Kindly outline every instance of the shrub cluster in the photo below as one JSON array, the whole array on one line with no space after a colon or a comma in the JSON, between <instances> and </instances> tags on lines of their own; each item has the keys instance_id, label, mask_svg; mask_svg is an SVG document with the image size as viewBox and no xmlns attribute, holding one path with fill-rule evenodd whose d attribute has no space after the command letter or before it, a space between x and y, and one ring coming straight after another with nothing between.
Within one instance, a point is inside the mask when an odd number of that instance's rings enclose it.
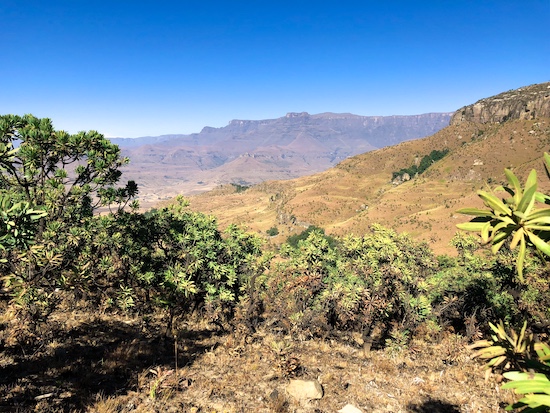
<instances>
[{"instance_id":1,"label":"shrub cluster","mask_svg":"<svg viewBox=\"0 0 550 413\"><path fill-rule=\"evenodd\" d=\"M472 237L459 234L453 239L459 257L435 256L425 243L415 242L411 237L374 224L365 235L334 238L315 226L289 238L276 255L263 250L261 239L232 225L220 232L215 218L189 210L187 201L179 197L168 207L140 213L136 201L137 185L132 182L116 187L121 175L118 168L125 163L118 148L95 132L70 135L53 129L49 120L27 117L0 117L0 266L3 296L22 308L32 308L37 317L45 317L56 304L57 290L70 290L105 308L144 313L160 308L166 310L168 332L176 318L194 313L208 315L212 321L227 329L229 321L246 325L251 331L262 323L287 334L306 336L337 336L352 331L360 334L364 341L382 345L391 342L406 343L415 333L434 338L446 328L474 338L480 326L499 318L513 325L528 320L532 325L549 326L550 299L546 259L533 255L524 259L524 278L515 276L516 253L505 246L494 256L478 251L479 243ZM421 165L443 155L435 150Z\"/></svg>"},{"instance_id":2,"label":"shrub cluster","mask_svg":"<svg viewBox=\"0 0 550 413\"><path fill-rule=\"evenodd\" d=\"M263 277L259 288L266 322L287 333L312 336L323 336L350 331L361 333L363 340L383 345L389 340L403 341L403 336L410 337L414 334L422 334L426 337L437 337L439 332L449 328L471 338L479 334L479 329L492 319L501 318L515 325L525 319L546 324L550 318L548 311L550 298L546 287L540 286L546 278L544 263L534 258L529 261L528 275L522 285L514 275L514 260L512 252L503 252L495 257L477 252L481 244L473 237L457 233L453 241L459 252L459 257L435 256L425 243L415 242L410 236L373 224L368 234L361 236L349 236L331 244L322 231L309 230L305 239L283 245L278 260Z\"/></svg>"},{"instance_id":3,"label":"shrub cluster","mask_svg":"<svg viewBox=\"0 0 550 413\"><path fill-rule=\"evenodd\" d=\"M408 167L392 173L392 180L407 174L411 177L422 174L427 168L431 166L434 162L438 161L448 154L449 150L445 149L440 151L438 150L433 150L427 155L423 156L421 160L418 165L415 164Z\"/></svg>"}]
</instances>

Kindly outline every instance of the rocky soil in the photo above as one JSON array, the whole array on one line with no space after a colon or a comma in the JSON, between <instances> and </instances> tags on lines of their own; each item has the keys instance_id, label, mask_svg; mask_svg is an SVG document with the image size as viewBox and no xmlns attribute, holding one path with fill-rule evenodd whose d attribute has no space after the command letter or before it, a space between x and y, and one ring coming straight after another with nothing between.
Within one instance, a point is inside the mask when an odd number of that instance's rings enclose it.
<instances>
[{"instance_id":1,"label":"rocky soil","mask_svg":"<svg viewBox=\"0 0 550 413\"><path fill-rule=\"evenodd\" d=\"M0 314L0 412L96 412L100 413L161 412L297 412L432 413L500 412L514 398L510 392L499 389L500 376L492 376L485 382L482 363L471 359L465 339L450 332L433 335L419 335L408 344L392 344L383 349L366 350L358 337L348 336L318 338L283 335L265 328L253 334L224 332L205 322L181 322L171 338L163 336L163 314L146 318L109 312L72 304L72 309L62 306L43 324L31 328L5 307Z\"/></svg>"}]
</instances>

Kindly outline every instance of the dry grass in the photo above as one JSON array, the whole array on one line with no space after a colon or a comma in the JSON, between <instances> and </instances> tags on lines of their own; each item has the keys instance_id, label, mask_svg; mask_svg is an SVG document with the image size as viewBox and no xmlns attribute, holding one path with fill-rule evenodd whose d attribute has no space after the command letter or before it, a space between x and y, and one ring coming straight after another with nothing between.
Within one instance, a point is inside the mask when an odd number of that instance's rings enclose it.
<instances>
[{"instance_id":1,"label":"dry grass","mask_svg":"<svg viewBox=\"0 0 550 413\"><path fill-rule=\"evenodd\" d=\"M401 232L408 232L416 238L428 242L436 253L455 253L448 243L457 230L455 224L469 219L454 212L465 206L480 206L481 202L475 194L478 189L487 189L487 181L493 187L504 182L503 168L512 167L519 176L526 177L531 168L536 168L541 178L545 175L542 159L543 151L550 151L550 119L540 119L535 121L515 120L499 125L483 125L468 123L448 127L430 137L403 143L353 157L324 172L292 180L266 182L241 193L225 188L191 197L191 208L217 217L222 226L232 223L239 223L267 237L265 231L274 226L280 230L280 236L269 239L274 243L282 242L290 235L301 232L309 223L322 227L330 234L341 235L350 233L363 234L374 221ZM389 182L393 172L412 165L433 149L450 149L450 154L418 178L396 186ZM550 189L549 182L543 178L539 181L544 189Z\"/></svg>"},{"instance_id":2,"label":"dry grass","mask_svg":"<svg viewBox=\"0 0 550 413\"><path fill-rule=\"evenodd\" d=\"M391 346L385 350L365 351L353 338L336 340L298 340L264 330L251 335L224 334L203 323L182 324L176 340L161 337L162 315L145 322L140 318L114 314L99 314L90 308L70 311L59 310L43 328L43 338L26 344L6 345L3 340L14 326L5 324L0 337L4 346L0 354L0 411L81 412L115 413L124 412L335 412L350 402L365 412L499 412L503 401L511 401L511 394L499 392L496 377L484 383L482 367L470 358L462 338L450 334L434 344L415 339L408 347ZM316 379L323 385L325 395L321 400L306 402L295 401L284 389L293 377Z\"/></svg>"}]
</instances>

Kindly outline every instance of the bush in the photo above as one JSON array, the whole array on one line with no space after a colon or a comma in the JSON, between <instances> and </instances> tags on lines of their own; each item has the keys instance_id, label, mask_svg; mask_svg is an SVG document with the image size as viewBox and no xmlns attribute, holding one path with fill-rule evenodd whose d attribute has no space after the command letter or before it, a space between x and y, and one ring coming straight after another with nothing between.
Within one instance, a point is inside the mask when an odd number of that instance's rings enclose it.
<instances>
[{"instance_id":1,"label":"bush","mask_svg":"<svg viewBox=\"0 0 550 413\"><path fill-rule=\"evenodd\" d=\"M266 231L267 235L271 236L275 236L279 234L279 231L277 227L272 227Z\"/></svg>"},{"instance_id":2,"label":"bush","mask_svg":"<svg viewBox=\"0 0 550 413\"><path fill-rule=\"evenodd\" d=\"M286 241L286 244L293 248L297 248L300 241L306 240L312 232L318 232L324 238L325 238L331 247L335 247L337 243L336 239L332 237L325 234L325 229L321 228L314 225L310 225L307 229L298 234L295 234L288 237Z\"/></svg>"},{"instance_id":3,"label":"bush","mask_svg":"<svg viewBox=\"0 0 550 413\"><path fill-rule=\"evenodd\" d=\"M407 235L401 235L377 225L373 225L371 233L362 237L348 237L331 245L322 232L312 230L306 239L299 240L296 247L286 244L281 249L281 260L267 275L263 284L263 304L266 310L266 318L285 331L315 336L323 336L345 331L360 331L366 340L370 340L370 334L374 331L382 344L388 336L392 326L405 330L413 331L418 325L430 317L431 307L426 294L420 287L420 282L437 268L437 262L425 244L414 243Z\"/></svg>"},{"instance_id":4,"label":"bush","mask_svg":"<svg viewBox=\"0 0 550 413\"><path fill-rule=\"evenodd\" d=\"M423 173L427 169L434 163L441 159L448 154L449 150L445 149L440 151L438 150L432 150L429 155L425 155L421 160L418 165L412 165L408 167L392 173L392 181L398 177L408 174L411 178L418 174L419 175Z\"/></svg>"}]
</instances>

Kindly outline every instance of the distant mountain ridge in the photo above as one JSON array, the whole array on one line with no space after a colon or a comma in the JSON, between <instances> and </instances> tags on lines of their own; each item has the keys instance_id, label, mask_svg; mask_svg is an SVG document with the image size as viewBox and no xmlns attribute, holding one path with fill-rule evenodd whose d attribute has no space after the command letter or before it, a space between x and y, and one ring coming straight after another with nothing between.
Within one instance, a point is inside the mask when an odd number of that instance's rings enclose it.
<instances>
[{"instance_id":1,"label":"distant mountain ridge","mask_svg":"<svg viewBox=\"0 0 550 413\"><path fill-rule=\"evenodd\" d=\"M290 112L283 117L263 120L231 120L227 126L219 128L204 127L201 132L187 135L168 135L130 139L112 138L112 142L118 144L131 161L124 173L126 178L136 180L140 185L141 200L154 201L179 193L190 194L204 191L225 183L255 184L268 180L293 178L322 171L351 156L435 133L449 124L452 113L434 113L406 116L363 116L346 113L324 113L312 115L306 112Z\"/></svg>"},{"instance_id":2,"label":"distant mountain ridge","mask_svg":"<svg viewBox=\"0 0 550 413\"><path fill-rule=\"evenodd\" d=\"M280 136L275 136L274 143L280 144L279 139L288 138L288 134L306 128L316 128L317 132L326 133L327 126L333 129L332 133L341 134L345 132L355 135L359 134L359 138L363 141L368 140L371 145L378 148L395 144L405 140L414 139L433 133L448 125L453 112L439 113L432 113L417 115L369 116L356 115L349 113L324 113L311 115L306 112L289 112L283 117L273 119L257 120L231 120L226 127L217 128L206 126L199 133L187 134L174 134L133 138L112 138L111 140L122 148L131 148L143 145L173 145L206 146L215 145L238 136L256 134L260 136L275 129L282 129ZM252 144L249 149L253 149L256 145Z\"/></svg>"},{"instance_id":3,"label":"distant mountain ridge","mask_svg":"<svg viewBox=\"0 0 550 413\"><path fill-rule=\"evenodd\" d=\"M231 186L224 186L190 197L190 208L216 216L221 225L242 224L273 242L283 242L288 236L301 232L309 225L322 226L330 235L365 234L372 223L379 223L426 241L438 253L452 253L457 251L449 243L457 231L456 224L472 218L455 212L461 208L471 206L482 207L482 202L475 191L481 189L486 190L505 183L504 168L511 168L523 183L533 167L540 177L539 190L546 193L550 192L550 180L546 179L543 157L543 152L550 152L550 114L547 109L550 98L550 83L524 87L484 99L458 110L449 126L426 138L411 140L351 157L322 172L289 180L270 181L254 186L243 192ZM433 150L446 151L446 155L441 159L431 163L423 173L398 182L392 178L394 172L420 164L424 156L430 154ZM275 226L280 234L272 238L265 232Z\"/></svg>"}]
</instances>

